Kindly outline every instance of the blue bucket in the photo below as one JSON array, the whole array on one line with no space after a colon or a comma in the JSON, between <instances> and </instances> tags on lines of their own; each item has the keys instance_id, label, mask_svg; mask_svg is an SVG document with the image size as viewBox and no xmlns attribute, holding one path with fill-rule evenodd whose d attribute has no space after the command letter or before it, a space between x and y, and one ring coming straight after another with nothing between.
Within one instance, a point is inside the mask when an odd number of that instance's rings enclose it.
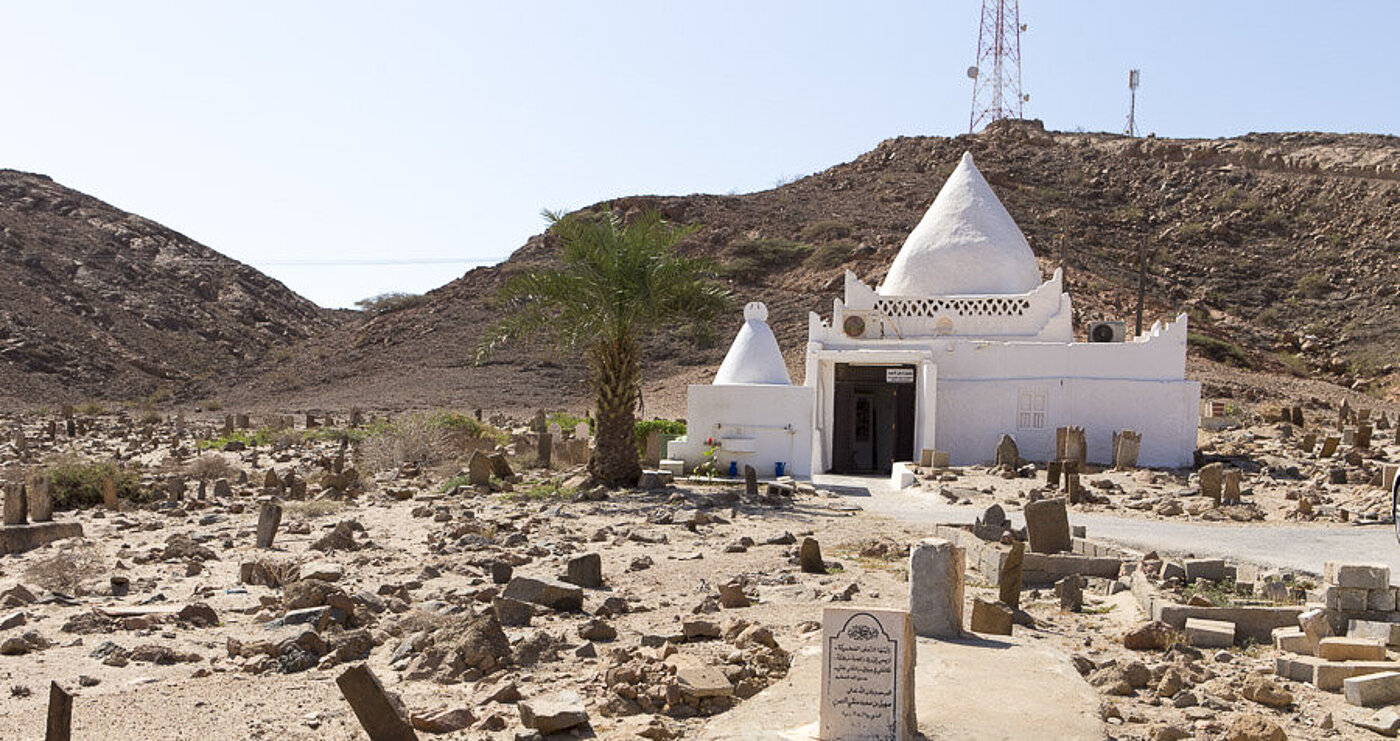
<instances>
[{"instance_id":1,"label":"blue bucket","mask_svg":"<svg viewBox=\"0 0 1400 741\"><path fill-rule=\"evenodd\" d=\"M785 475L785 462L778 461L774 463L775 471L775 477L781 477Z\"/></svg>"}]
</instances>

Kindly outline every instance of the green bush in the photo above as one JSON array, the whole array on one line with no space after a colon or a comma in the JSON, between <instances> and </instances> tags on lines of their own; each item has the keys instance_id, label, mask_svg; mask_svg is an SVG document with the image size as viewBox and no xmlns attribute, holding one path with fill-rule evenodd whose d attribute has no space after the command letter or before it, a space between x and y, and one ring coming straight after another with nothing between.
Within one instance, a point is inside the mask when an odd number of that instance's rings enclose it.
<instances>
[{"instance_id":1,"label":"green bush","mask_svg":"<svg viewBox=\"0 0 1400 741\"><path fill-rule=\"evenodd\" d=\"M1251 364L1247 356L1239 346L1227 341L1205 335L1193 333L1188 333L1188 346L1195 348L1202 355L1212 360L1241 368L1250 368Z\"/></svg>"},{"instance_id":2,"label":"green bush","mask_svg":"<svg viewBox=\"0 0 1400 741\"><path fill-rule=\"evenodd\" d=\"M111 462L99 462L73 460L59 461L42 472L50 478L50 490L55 510L84 508L103 504L102 486L104 479L110 475L115 485L118 499L138 500L140 493L139 477Z\"/></svg>"},{"instance_id":3,"label":"green bush","mask_svg":"<svg viewBox=\"0 0 1400 741\"><path fill-rule=\"evenodd\" d=\"M644 456L647 437L654 431L664 435L682 436L686 434L686 424L682 421L659 419L641 420L634 423L634 437L640 454Z\"/></svg>"},{"instance_id":4,"label":"green bush","mask_svg":"<svg viewBox=\"0 0 1400 741\"><path fill-rule=\"evenodd\" d=\"M857 246L853 241L842 239L817 246L811 254L805 259L804 264L808 268L820 270L838 267L850 259L854 250Z\"/></svg>"},{"instance_id":5,"label":"green bush","mask_svg":"<svg viewBox=\"0 0 1400 741\"><path fill-rule=\"evenodd\" d=\"M426 297L420 294L413 294L402 292L390 292L355 301L355 305L371 317L411 308L425 303Z\"/></svg>"},{"instance_id":6,"label":"green bush","mask_svg":"<svg viewBox=\"0 0 1400 741\"><path fill-rule=\"evenodd\" d=\"M451 411L441 411L433 414L430 418L431 423L454 435L458 435L469 438L485 439L503 445L509 442L509 434L498 428L475 419L474 415Z\"/></svg>"},{"instance_id":7,"label":"green bush","mask_svg":"<svg viewBox=\"0 0 1400 741\"><path fill-rule=\"evenodd\" d=\"M206 440L202 440L197 443L197 448L201 450L216 449L221 449L230 442L240 442L250 448L271 445L274 440L274 432L267 428L260 428L252 431L236 430L229 434Z\"/></svg>"},{"instance_id":8,"label":"green bush","mask_svg":"<svg viewBox=\"0 0 1400 741\"><path fill-rule=\"evenodd\" d=\"M1332 290L1330 282L1324 274L1315 271L1301 277L1295 285L1297 291L1303 295L1313 298L1322 297Z\"/></svg>"},{"instance_id":9,"label":"green bush","mask_svg":"<svg viewBox=\"0 0 1400 741\"><path fill-rule=\"evenodd\" d=\"M559 424L562 431L572 433L576 428L579 423L586 422L589 426L590 431L596 429L594 422L591 418L576 416L570 414L566 412L555 412L547 415L546 424Z\"/></svg>"},{"instance_id":10,"label":"green bush","mask_svg":"<svg viewBox=\"0 0 1400 741\"><path fill-rule=\"evenodd\" d=\"M814 242L822 242L843 239L851 236L852 230L850 226L836 220L822 220L807 225L801 232L801 239Z\"/></svg>"}]
</instances>

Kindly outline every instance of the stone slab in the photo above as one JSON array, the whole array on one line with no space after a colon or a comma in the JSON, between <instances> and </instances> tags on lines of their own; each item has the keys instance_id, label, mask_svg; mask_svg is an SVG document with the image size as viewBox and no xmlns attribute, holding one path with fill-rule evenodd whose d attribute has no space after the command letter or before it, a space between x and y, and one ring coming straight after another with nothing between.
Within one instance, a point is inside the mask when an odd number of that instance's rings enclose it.
<instances>
[{"instance_id":1,"label":"stone slab","mask_svg":"<svg viewBox=\"0 0 1400 741\"><path fill-rule=\"evenodd\" d=\"M1343 694L1349 704L1361 706L1375 706L1392 704L1400 700L1400 672L1388 671L1343 680Z\"/></svg>"},{"instance_id":2,"label":"stone slab","mask_svg":"<svg viewBox=\"0 0 1400 741\"><path fill-rule=\"evenodd\" d=\"M1400 623L1355 619L1351 619L1348 624L1347 636L1351 637L1375 639L1389 646L1400 646Z\"/></svg>"},{"instance_id":3,"label":"stone slab","mask_svg":"<svg viewBox=\"0 0 1400 741\"><path fill-rule=\"evenodd\" d=\"M368 666L362 664L351 667L337 677L336 683L364 729L372 741L416 741L417 735L402 713L401 709L388 694Z\"/></svg>"},{"instance_id":4,"label":"stone slab","mask_svg":"<svg viewBox=\"0 0 1400 741\"><path fill-rule=\"evenodd\" d=\"M1280 628L1274 630L1274 645L1276 649L1291 653L1305 655L1315 655L1316 649L1316 643L1311 640L1304 631L1298 628Z\"/></svg>"},{"instance_id":5,"label":"stone slab","mask_svg":"<svg viewBox=\"0 0 1400 741\"><path fill-rule=\"evenodd\" d=\"M916 646L913 621L909 612L874 608L826 608L823 612L822 668L819 713L820 739L880 738L902 741L914 739L918 733L915 705L915 676Z\"/></svg>"},{"instance_id":6,"label":"stone slab","mask_svg":"<svg viewBox=\"0 0 1400 741\"><path fill-rule=\"evenodd\" d=\"M1036 553L1056 553L1070 551L1072 547L1072 539L1064 500L1057 498L1028 503L1023 510L1031 552Z\"/></svg>"},{"instance_id":7,"label":"stone slab","mask_svg":"<svg viewBox=\"0 0 1400 741\"><path fill-rule=\"evenodd\" d=\"M1323 660L1314 656L1290 656L1286 657L1276 657L1275 675L1295 681L1309 683L1314 683L1316 668L1323 663Z\"/></svg>"},{"instance_id":8,"label":"stone slab","mask_svg":"<svg viewBox=\"0 0 1400 741\"><path fill-rule=\"evenodd\" d=\"M22 553L65 538L84 537L81 524L74 522L63 522L49 521L22 525L0 526L0 555L4 555Z\"/></svg>"},{"instance_id":9,"label":"stone slab","mask_svg":"<svg viewBox=\"0 0 1400 741\"><path fill-rule=\"evenodd\" d=\"M1363 661L1382 661L1386 659L1386 651L1385 644L1378 640L1368 638L1348 637L1330 637L1319 640L1317 655L1325 660L1342 661L1358 660Z\"/></svg>"},{"instance_id":10,"label":"stone slab","mask_svg":"<svg viewBox=\"0 0 1400 741\"><path fill-rule=\"evenodd\" d=\"M1382 662L1360 661L1341 662L1321 660L1315 667L1314 676L1314 685L1320 690L1335 692L1342 690L1344 679L1389 671L1400 671L1400 662Z\"/></svg>"},{"instance_id":11,"label":"stone slab","mask_svg":"<svg viewBox=\"0 0 1400 741\"><path fill-rule=\"evenodd\" d=\"M1302 606L1256 607L1207 607L1158 602L1154 601L1151 608L1153 619L1161 621L1179 629L1184 629L1187 618L1200 618L1227 621L1235 624L1237 639L1244 640L1252 638L1259 643L1268 643L1272 641L1272 632L1274 628L1297 625L1298 615L1306 609Z\"/></svg>"},{"instance_id":12,"label":"stone slab","mask_svg":"<svg viewBox=\"0 0 1400 741\"><path fill-rule=\"evenodd\" d=\"M1184 625L1184 630L1187 642L1191 646L1206 648L1230 648L1234 643L1236 625L1231 622L1198 618L1186 618Z\"/></svg>"},{"instance_id":13,"label":"stone slab","mask_svg":"<svg viewBox=\"0 0 1400 741\"><path fill-rule=\"evenodd\" d=\"M1375 564L1362 564L1327 561L1324 566L1324 581L1328 584L1350 589L1388 589L1389 585L1390 571L1388 566Z\"/></svg>"},{"instance_id":14,"label":"stone slab","mask_svg":"<svg viewBox=\"0 0 1400 741\"><path fill-rule=\"evenodd\" d=\"M1215 582L1223 581L1226 577L1226 565L1223 559L1186 559L1183 564L1187 582L1192 582L1198 579L1205 579Z\"/></svg>"}]
</instances>

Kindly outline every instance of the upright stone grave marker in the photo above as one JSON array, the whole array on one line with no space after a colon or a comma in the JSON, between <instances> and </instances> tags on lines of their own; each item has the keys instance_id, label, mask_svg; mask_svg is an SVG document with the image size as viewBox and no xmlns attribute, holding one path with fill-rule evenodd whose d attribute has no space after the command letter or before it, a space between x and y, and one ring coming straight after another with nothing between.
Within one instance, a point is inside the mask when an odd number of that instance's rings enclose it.
<instances>
[{"instance_id":1,"label":"upright stone grave marker","mask_svg":"<svg viewBox=\"0 0 1400 741\"><path fill-rule=\"evenodd\" d=\"M102 481L102 493L104 505L108 510L115 510L119 507L116 485L114 479L111 475L106 475Z\"/></svg>"},{"instance_id":2,"label":"upright stone grave marker","mask_svg":"<svg viewBox=\"0 0 1400 741\"><path fill-rule=\"evenodd\" d=\"M336 683L371 741L416 741L417 736L409 722L405 719L401 704L388 694L367 665L359 664L348 669L336 678Z\"/></svg>"},{"instance_id":3,"label":"upright stone grave marker","mask_svg":"<svg viewBox=\"0 0 1400 741\"><path fill-rule=\"evenodd\" d=\"M961 635L964 595L965 550L947 540L927 537L911 547L909 563L909 610L917 635L928 637L957 637Z\"/></svg>"},{"instance_id":4,"label":"upright stone grave marker","mask_svg":"<svg viewBox=\"0 0 1400 741\"><path fill-rule=\"evenodd\" d=\"M1014 468L1018 467L1020 459L1018 447L1014 439L1009 435L1003 434L997 446L995 456L995 463L998 467L1003 466Z\"/></svg>"},{"instance_id":5,"label":"upright stone grave marker","mask_svg":"<svg viewBox=\"0 0 1400 741\"><path fill-rule=\"evenodd\" d=\"M822 668L819 737L825 741L843 741L860 739L902 741L915 738L917 731L914 696L916 647L912 621L908 612L895 610L826 608L823 613L823 664Z\"/></svg>"},{"instance_id":6,"label":"upright stone grave marker","mask_svg":"<svg viewBox=\"0 0 1400 741\"><path fill-rule=\"evenodd\" d=\"M1316 447L1317 439L1317 432L1308 432L1303 436L1300 447L1305 453L1311 454Z\"/></svg>"},{"instance_id":7,"label":"upright stone grave marker","mask_svg":"<svg viewBox=\"0 0 1400 741\"><path fill-rule=\"evenodd\" d=\"M283 508L277 504L270 501L261 505L256 533L256 547L264 549L271 548L282 516Z\"/></svg>"},{"instance_id":8,"label":"upright stone grave marker","mask_svg":"<svg viewBox=\"0 0 1400 741\"><path fill-rule=\"evenodd\" d=\"M13 483L7 483L4 488L3 517L3 525L23 525L27 523L27 508L25 487L21 484Z\"/></svg>"},{"instance_id":9,"label":"upright stone grave marker","mask_svg":"<svg viewBox=\"0 0 1400 741\"><path fill-rule=\"evenodd\" d=\"M1087 448L1084 428L1076 426L1057 428L1057 458L1077 461L1081 468L1087 465Z\"/></svg>"},{"instance_id":10,"label":"upright stone grave marker","mask_svg":"<svg viewBox=\"0 0 1400 741\"><path fill-rule=\"evenodd\" d=\"M1201 467L1199 471L1199 484L1202 495L1212 499L1214 503L1219 504L1221 500L1223 480L1223 464L1216 462Z\"/></svg>"},{"instance_id":11,"label":"upright stone grave marker","mask_svg":"<svg viewBox=\"0 0 1400 741\"><path fill-rule=\"evenodd\" d=\"M1319 453L1319 458L1329 458L1335 455L1342 439L1336 436L1328 436L1324 438L1321 449Z\"/></svg>"},{"instance_id":12,"label":"upright stone grave marker","mask_svg":"<svg viewBox=\"0 0 1400 741\"><path fill-rule=\"evenodd\" d=\"M1368 449L1370 448L1373 431L1373 426L1369 423L1364 422L1358 425L1354 441L1354 445L1359 448Z\"/></svg>"},{"instance_id":13,"label":"upright stone grave marker","mask_svg":"<svg viewBox=\"0 0 1400 741\"><path fill-rule=\"evenodd\" d=\"M1119 469L1136 468L1139 456L1141 443L1141 434L1131 430L1125 430L1114 433L1113 448L1113 461L1114 467Z\"/></svg>"},{"instance_id":14,"label":"upright stone grave marker","mask_svg":"<svg viewBox=\"0 0 1400 741\"><path fill-rule=\"evenodd\" d=\"M548 468L551 464L553 451L553 443L554 437L546 431L538 434L537 438L536 465L540 467Z\"/></svg>"},{"instance_id":15,"label":"upright stone grave marker","mask_svg":"<svg viewBox=\"0 0 1400 741\"><path fill-rule=\"evenodd\" d=\"M1064 499L1054 498L1029 503L1025 506L1024 511L1030 550L1035 553L1057 553L1072 550L1072 539Z\"/></svg>"},{"instance_id":16,"label":"upright stone grave marker","mask_svg":"<svg viewBox=\"0 0 1400 741\"><path fill-rule=\"evenodd\" d=\"M33 522L48 522L53 520L53 504L50 486L50 479L46 476L37 476L32 479L28 494L27 504L29 512L29 516Z\"/></svg>"},{"instance_id":17,"label":"upright stone grave marker","mask_svg":"<svg viewBox=\"0 0 1400 741\"><path fill-rule=\"evenodd\" d=\"M591 439L591 430L587 421L582 421L577 424L574 429L574 439L585 441Z\"/></svg>"}]
</instances>

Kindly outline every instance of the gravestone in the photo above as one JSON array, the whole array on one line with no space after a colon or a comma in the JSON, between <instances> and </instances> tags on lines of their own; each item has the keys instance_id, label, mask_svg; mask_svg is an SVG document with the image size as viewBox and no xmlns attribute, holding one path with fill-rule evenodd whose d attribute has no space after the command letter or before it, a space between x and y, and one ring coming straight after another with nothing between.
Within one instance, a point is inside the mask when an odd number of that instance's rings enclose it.
<instances>
[{"instance_id":1,"label":"gravestone","mask_svg":"<svg viewBox=\"0 0 1400 741\"><path fill-rule=\"evenodd\" d=\"M921 467L930 468L947 468L950 464L950 452L933 449L921 449L920 463Z\"/></svg>"},{"instance_id":2,"label":"gravestone","mask_svg":"<svg viewBox=\"0 0 1400 741\"><path fill-rule=\"evenodd\" d=\"M756 498L759 494L759 485L755 467L746 464L744 468L746 495L751 498Z\"/></svg>"},{"instance_id":3,"label":"gravestone","mask_svg":"<svg viewBox=\"0 0 1400 741\"><path fill-rule=\"evenodd\" d=\"M965 550L944 539L927 538L911 547L909 564L910 606L909 612L912 617L915 631L918 635L928 637L956 637L960 635L963 611Z\"/></svg>"},{"instance_id":4,"label":"gravestone","mask_svg":"<svg viewBox=\"0 0 1400 741\"><path fill-rule=\"evenodd\" d=\"M357 429L364 424L364 412L358 409L353 409L350 413L350 419L349 423L351 427Z\"/></svg>"},{"instance_id":5,"label":"gravestone","mask_svg":"<svg viewBox=\"0 0 1400 741\"><path fill-rule=\"evenodd\" d=\"M1223 483L1222 502L1229 504L1238 504L1240 499L1242 472L1237 469L1231 469L1224 472Z\"/></svg>"},{"instance_id":6,"label":"gravestone","mask_svg":"<svg viewBox=\"0 0 1400 741\"><path fill-rule=\"evenodd\" d=\"M578 423L574 429L574 439L585 441L591 439L591 430L588 422L584 421Z\"/></svg>"},{"instance_id":7,"label":"gravestone","mask_svg":"<svg viewBox=\"0 0 1400 741\"><path fill-rule=\"evenodd\" d=\"M25 487L21 484L7 483L4 488L3 517L3 525L9 526L14 525L23 525L27 523L27 507Z\"/></svg>"},{"instance_id":8,"label":"gravestone","mask_svg":"<svg viewBox=\"0 0 1400 741\"><path fill-rule=\"evenodd\" d=\"M1355 437L1354 445L1360 448L1369 449L1373 432L1373 428L1371 424L1364 422L1358 425Z\"/></svg>"},{"instance_id":9,"label":"gravestone","mask_svg":"<svg viewBox=\"0 0 1400 741\"><path fill-rule=\"evenodd\" d=\"M264 549L271 548L283 513L283 508L276 503L268 502L261 505L256 531L256 547Z\"/></svg>"},{"instance_id":10,"label":"gravestone","mask_svg":"<svg viewBox=\"0 0 1400 741\"><path fill-rule=\"evenodd\" d=\"M1006 466L1014 469L1019 466L1020 458L1018 448L1013 438L1009 435L1003 434L997 446L995 456L995 464L998 466Z\"/></svg>"},{"instance_id":11,"label":"gravestone","mask_svg":"<svg viewBox=\"0 0 1400 741\"><path fill-rule=\"evenodd\" d=\"M974 633L992 635L1011 635L1014 616L1012 609L1003 603L978 598L974 600L969 629Z\"/></svg>"},{"instance_id":12,"label":"gravestone","mask_svg":"<svg viewBox=\"0 0 1400 741\"><path fill-rule=\"evenodd\" d=\"M1055 585L1055 592L1060 602L1060 610L1068 612L1081 612L1083 605L1083 582L1080 575L1072 574L1065 577Z\"/></svg>"},{"instance_id":13,"label":"gravestone","mask_svg":"<svg viewBox=\"0 0 1400 741\"><path fill-rule=\"evenodd\" d=\"M661 456L661 433L656 430L652 430L648 434L645 440L645 466L653 468L658 467Z\"/></svg>"},{"instance_id":14,"label":"gravestone","mask_svg":"<svg viewBox=\"0 0 1400 741\"><path fill-rule=\"evenodd\" d=\"M1223 480L1223 464L1216 462L1201 467L1199 474L1199 484L1202 495L1211 499L1214 503L1219 504L1221 500Z\"/></svg>"},{"instance_id":15,"label":"gravestone","mask_svg":"<svg viewBox=\"0 0 1400 741\"><path fill-rule=\"evenodd\" d=\"M1370 420L1372 410L1368 408L1362 408L1357 411L1356 419L1358 423L1366 422Z\"/></svg>"},{"instance_id":16,"label":"gravestone","mask_svg":"<svg viewBox=\"0 0 1400 741\"><path fill-rule=\"evenodd\" d=\"M1317 439L1317 433L1313 432L1307 432L1303 437L1299 447L1306 453L1311 454L1316 447Z\"/></svg>"},{"instance_id":17,"label":"gravestone","mask_svg":"<svg viewBox=\"0 0 1400 741\"><path fill-rule=\"evenodd\" d=\"M546 432L538 433L536 444L536 465L540 467L546 468L550 467L552 461L553 443L554 437Z\"/></svg>"},{"instance_id":18,"label":"gravestone","mask_svg":"<svg viewBox=\"0 0 1400 741\"><path fill-rule=\"evenodd\" d=\"M538 433L543 433L547 431L547 416L543 410L538 410L531 422L531 431Z\"/></svg>"},{"instance_id":19,"label":"gravestone","mask_svg":"<svg viewBox=\"0 0 1400 741\"><path fill-rule=\"evenodd\" d=\"M1063 462L1059 459L1055 459L1047 462L1046 472L1047 478L1047 486L1053 489L1059 489L1063 468Z\"/></svg>"},{"instance_id":20,"label":"gravestone","mask_svg":"<svg viewBox=\"0 0 1400 741\"><path fill-rule=\"evenodd\" d=\"M56 420L49 420L47 424L47 436L51 441L57 439L57 424Z\"/></svg>"},{"instance_id":21,"label":"gravestone","mask_svg":"<svg viewBox=\"0 0 1400 741\"><path fill-rule=\"evenodd\" d=\"M1328 458L1335 455L1342 439L1335 436L1327 436L1323 441L1321 449L1319 453L1319 458Z\"/></svg>"},{"instance_id":22,"label":"gravestone","mask_svg":"<svg viewBox=\"0 0 1400 741\"><path fill-rule=\"evenodd\" d=\"M1139 456L1141 441L1141 434L1131 430L1124 430L1113 435L1113 464L1116 469L1136 468Z\"/></svg>"},{"instance_id":23,"label":"gravestone","mask_svg":"<svg viewBox=\"0 0 1400 741\"><path fill-rule=\"evenodd\" d=\"M320 426L317 422L315 415L311 413L305 413L305 428L309 430Z\"/></svg>"},{"instance_id":24,"label":"gravestone","mask_svg":"<svg viewBox=\"0 0 1400 741\"><path fill-rule=\"evenodd\" d=\"M1079 504L1085 499L1083 490L1080 479L1080 475L1076 472L1066 472L1064 480L1067 504Z\"/></svg>"},{"instance_id":25,"label":"gravestone","mask_svg":"<svg viewBox=\"0 0 1400 741\"><path fill-rule=\"evenodd\" d=\"M1056 436L1057 442L1057 458L1076 461L1082 466L1087 465L1087 449L1084 428L1076 426L1057 428Z\"/></svg>"},{"instance_id":26,"label":"gravestone","mask_svg":"<svg viewBox=\"0 0 1400 741\"><path fill-rule=\"evenodd\" d=\"M101 484L104 506L111 510L116 510L119 505L116 485L114 479L111 475L105 475Z\"/></svg>"},{"instance_id":27,"label":"gravestone","mask_svg":"<svg viewBox=\"0 0 1400 741\"><path fill-rule=\"evenodd\" d=\"M236 427L241 430L248 430L251 426L249 414L236 414L235 421Z\"/></svg>"},{"instance_id":28,"label":"gravestone","mask_svg":"<svg viewBox=\"0 0 1400 741\"><path fill-rule=\"evenodd\" d=\"M53 507L52 494L50 486L50 479L46 476L38 476L32 479L28 492L27 500L28 514L33 522L48 522L53 520Z\"/></svg>"},{"instance_id":29,"label":"gravestone","mask_svg":"<svg viewBox=\"0 0 1400 741\"><path fill-rule=\"evenodd\" d=\"M1025 543L1020 541L1014 541L1009 552L999 568L998 578L999 600L1014 610L1019 608L1019 600L1023 582L1023 568L1025 549Z\"/></svg>"},{"instance_id":30,"label":"gravestone","mask_svg":"<svg viewBox=\"0 0 1400 741\"><path fill-rule=\"evenodd\" d=\"M1351 416L1351 410L1348 401L1344 400L1338 412L1337 423L1338 430L1344 427L1350 422Z\"/></svg>"},{"instance_id":31,"label":"gravestone","mask_svg":"<svg viewBox=\"0 0 1400 741\"><path fill-rule=\"evenodd\" d=\"M802 540L799 549L799 568L804 573L812 573L823 574L827 572L818 541L812 537L807 537Z\"/></svg>"},{"instance_id":32,"label":"gravestone","mask_svg":"<svg viewBox=\"0 0 1400 741\"><path fill-rule=\"evenodd\" d=\"M1291 408L1291 423L1301 428L1305 427L1305 423L1302 406L1300 405L1296 405Z\"/></svg>"},{"instance_id":33,"label":"gravestone","mask_svg":"<svg viewBox=\"0 0 1400 741\"><path fill-rule=\"evenodd\" d=\"M553 443L557 444L563 439L562 426L557 422L553 422L548 425L547 432L553 439Z\"/></svg>"},{"instance_id":34,"label":"gravestone","mask_svg":"<svg viewBox=\"0 0 1400 741\"><path fill-rule=\"evenodd\" d=\"M982 540L991 541L999 541L1004 533L1010 526L1010 522L1003 509L999 504L992 504L984 511L983 515L975 520L972 533Z\"/></svg>"},{"instance_id":35,"label":"gravestone","mask_svg":"<svg viewBox=\"0 0 1400 741\"><path fill-rule=\"evenodd\" d=\"M65 423L65 429L67 437L71 438L76 436L76 424L74 419L68 418Z\"/></svg>"},{"instance_id":36,"label":"gravestone","mask_svg":"<svg viewBox=\"0 0 1400 741\"><path fill-rule=\"evenodd\" d=\"M336 678L337 685L371 741L416 741L417 737L412 727L405 718L401 704L384 690L383 686L367 665L359 664L348 669Z\"/></svg>"},{"instance_id":37,"label":"gravestone","mask_svg":"<svg viewBox=\"0 0 1400 741\"><path fill-rule=\"evenodd\" d=\"M265 493L272 494L280 494L283 489L283 484L281 478L275 473L275 469L269 469L266 473L264 477L263 489Z\"/></svg>"},{"instance_id":38,"label":"gravestone","mask_svg":"<svg viewBox=\"0 0 1400 741\"><path fill-rule=\"evenodd\" d=\"M51 681L49 703L47 712L45 741L70 741L71 737L72 705L72 695L66 691L55 681Z\"/></svg>"},{"instance_id":39,"label":"gravestone","mask_svg":"<svg viewBox=\"0 0 1400 741\"><path fill-rule=\"evenodd\" d=\"M826 608L823 613L822 670L819 716L819 738L829 740L850 739L913 740L918 734L915 706L915 669L916 643L910 614L900 610Z\"/></svg>"},{"instance_id":40,"label":"gravestone","mask_svg":"<svg viewBox=\"0 0 1400 741\"><path fill-rule=\"evenodd\" d=\"M487 454L480 450L475 450L468 462L468 479L471 486L488 485L493 470L493 466Z\"/></svg>"},{"instance_id":41,"label":"gravestone","mask_svg":"<svg viewBox=\"0 0 1400 741\"><path fill-rule=\"evenodd\" d=\"M1065 507L1065 500L1060 498L1051 498L1029 503L1025 506L1024 511L1030 550L1035 553L1056 553L1069 551L1072 547L1071 532Z\"/></svg>"},{"instance_id":42,"label":"gravestone","mask_svg":"<svg viewBox=\"0 0 1400 741\"><path fill-rule=\"evenodd\" d=\"M226 437L231 436L234 430L234 419L232 415L225 415L223 420L222 435Z\"/></svg>"}]
</instances>

